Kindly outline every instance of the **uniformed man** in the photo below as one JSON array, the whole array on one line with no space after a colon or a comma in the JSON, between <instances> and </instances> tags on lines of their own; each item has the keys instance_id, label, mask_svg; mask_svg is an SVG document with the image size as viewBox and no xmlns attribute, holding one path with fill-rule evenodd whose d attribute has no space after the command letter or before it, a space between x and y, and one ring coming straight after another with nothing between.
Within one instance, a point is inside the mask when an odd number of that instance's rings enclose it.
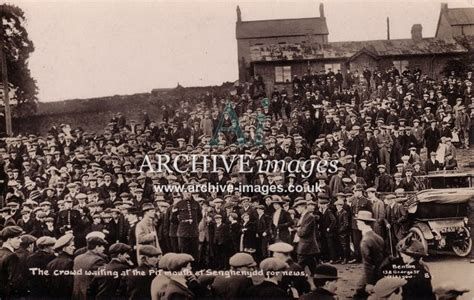
<instances>
[{"instance_id":1,"label":"uniformed man","mask_svg":"<svg viewBox=\"0 0 474 300\"><path fill-rule=\"evenodd\" d=\"M105 271L104 275L98 275L94 277L89 286L88 293L91 296L96 299L103 299L120 298L126 296L126 276L122 273L134 266L130 258L130 253L132 249L129 245L122 243L115 243L109 247L109 251L108 252L111 258L110 262L99 269ZM110 277L109 273L115 274Z\"/></svg>"},{"instance_id":2,"label":"uniformed man","mask_svg":"<svg viewBox=\"0 0 474 300\"><path fill-rule=\"evenodd\" d=\"M74 238L73 234L65 234L57 240L53 247L54 251L59 255L47 264L47 269L53 276L49 278L48 284L48 288L53 291L50 295L51 297L64 298L70 297L72 295L74 283L74 276L66 274L54 274L55 271L60 270L72 272L74 264L74 253L75 249Z\"/></svg>"},{"instance_id":3,"label":"uniformed man","mask_svg":"<svg viewBox=\"0 0 474 300\"><path fill-rule=\"evenodd\" d=\"M177 219L179 223L177 231L179 251L182 253L186 253L194 257L198 258L199 236L198 225L202 218L202 210L198 202L192 198L191 193L183 192L183 200L177 203L174 208L176 213L172 216Z\"/></svg>"},{"instance_id":4,"label":"uniformed man","mask_svg":"<svg viewBox=\"0 0 474 300\"><path fill-rule=\"evenodd\" d=\"M138 250L139 260L139 266L132 270L131 276L128 276L127 283L127 295L128 299L151 299L151 295L150 292L151 288L151 284L155 276L159 260L162 254L159 249L151 245L139 245Z\"/></svg>"},{"instance_id":5,"label":"uniformed man","mask_svg":"<svg viewBox=\"0 0 474 300\"><path fill-rule=\"evenodd\" d=\"M303 295L300 299L303 300L333 300L338 299L336 293L338 286L338 273L337 268L329 264L321 264L316 267L313 277L314 283L316 289L309 293Z\"/></svg>"},{"instance_id":6,"label":"uniformed man","mask_svg":"<svg viewBox=\"0 0 474 300\"><path fill-rule=\"evenodd\" d=\"M18 255L14 252L20 247L21 239L23 232L22 228L17 226L6 226L0 233L0 237L3 241L3 245L0 249L0 298L4 299L8 299L17 295L19 290L23 287L25 283L21 277L21 268L19 268L19 260Z\"/></svg>"},{"instance_id":7,"label":"uniformed man","mask_svg":"<svg viewBox=\"0 0 474 300\"><path fill-rule=\"evenodd\" d=\"M56 221L55 228L62 234L72 231L75 237L76 241L75 242L80 248L84 245L80 243L76 243L82 239L78 237L76 233L80 228L82 223L81 213L77 210L72 208L73 206L73 200L69 197L64 198L64 210L60 211Z\"/></svg>"}]
</instances>

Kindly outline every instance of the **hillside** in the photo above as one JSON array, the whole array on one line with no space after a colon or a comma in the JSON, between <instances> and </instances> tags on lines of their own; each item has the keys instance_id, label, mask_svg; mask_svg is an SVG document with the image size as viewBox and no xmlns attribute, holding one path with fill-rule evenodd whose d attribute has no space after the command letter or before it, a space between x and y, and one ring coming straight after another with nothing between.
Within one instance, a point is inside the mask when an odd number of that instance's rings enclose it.
<instances>
[{"instance_id":1,"label":"hillside","mask_svg":"<svg viewBox=\"0 0 474 300\"><path fill-rule=\"evenodd\" d=\"M129 95L117 95L106 97L83 99L75 99L52 102L39 102L37 111L35 115L24 119L18 119L14 120L14 133L29 134L44 134L53 126L57 126L63 123L67 123L73 127L82 127L85 131L92 132L101 132L107 121L111 119L114 114L121 111L127 118L141 121L143 112L146 111L153 120L161 120L161 107L163 104L176 103L181 99L189 99L199 97L209 92L216 97L225 97L233 88L233 82L227 82L219 86L195 87L183 87L179 86L173 89L155 89L148 93L144 93Z\"/></svg>"}]
</instances>

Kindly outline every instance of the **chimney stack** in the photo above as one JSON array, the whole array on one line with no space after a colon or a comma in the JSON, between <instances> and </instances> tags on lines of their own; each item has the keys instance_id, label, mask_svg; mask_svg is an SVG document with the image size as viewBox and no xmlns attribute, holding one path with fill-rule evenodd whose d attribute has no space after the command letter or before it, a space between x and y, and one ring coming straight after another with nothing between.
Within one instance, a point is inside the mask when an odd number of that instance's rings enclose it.
<instances>
[{"instance_id":1,"label":"chimney stack","mask_svg":"<svg viewBox=\"0 0 474 300\"><path fill-rule=\"evenodd\" d=\"M448 4L446 3L441 3L441 11L444 12L442 11L447 11L448 9Z\"/></svg>"},{"instance_id":2,"label":"chimney stack","mask_svg":"<svg viewBox=\"0 0 474 300\"><path fill-rule=\"evenodd\" d=\"M324 9L324 4L322 3L321 2L319 6L320 16L321 18L325 18Z\"/></svg>"},{"instance_id":3,"label":"chimney stack","mask_svg":"<svg viewBox=\"0 0 474 300\"><path fill-rule=\"evenodd\" d=\"M414 24L412 27L411 31L411 35L413 40L421 40L423 38L422 35L422 25L420 24Z\"/></svg>"},{"instance_id":4,"label":"chimney stack","mask_svg":"<svg viewBox=\"0 0 474 300\"><path fill-rule=\"evenodd\" d=\"M241 16L241 11L239 6L237 5L236 11L237 15L237 22L241 22L242 21Z\"/></svg>"}]
</instances>

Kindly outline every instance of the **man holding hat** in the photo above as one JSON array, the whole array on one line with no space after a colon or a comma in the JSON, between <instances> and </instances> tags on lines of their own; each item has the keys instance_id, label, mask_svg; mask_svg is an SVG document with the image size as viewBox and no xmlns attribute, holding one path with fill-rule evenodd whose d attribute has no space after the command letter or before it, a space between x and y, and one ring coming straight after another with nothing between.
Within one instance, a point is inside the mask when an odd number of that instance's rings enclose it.
<instances>
[{"instance_id":1,"label":"man holding hat","mask_svg":"<svg viewBox=\"0 0 474 300\"><path fill-rule=\"evenodd\" d=\"M300 297L301 300L333 300L338 299L336 296L338 276L337 268L329 264L321 264L316 267L313 277L316 288L315 290Z\"/></svg>"},{"instance_id":2,"label":"man holding hat","mask_svg":"<svg viewBox=\"0 0 474 300\"><path fill-rule=\"evenodd\" d=\"M360 243L360 248L363 267L363 274L358 283L356 293L353 298L363 297L367 297L373 286L378 281L378 271L386 255L385 256L384 240L372 230L372 224L376 221L372 216L372 212L365 210L359 210L355 218L356 224L362 235L362 239Z\"/></svg>"},{"instance_id":3,"label":"man holding hat","mask_svg":"<svg viewBox=\"0 0 474 300\"><path fill-rule=\"evenodd\" d=\"M20 247L21 239L23 232L22 228L17 226L8 226L0 231L0 237L3 242L0 252L0 298L5 299L16 296L25 283L21 277L21 269L19 266L19 260L18 255L14 252Z\"/></svg>"},{"instance_id":4,"label":"man holding hat","mask_svg":"<svg viewBox=\"0 0 474 300\"><path fill-rule=\"evenodd\" d=\"M57 275L53 274L55 270L73 271L74 261L73 262L75 249L74 238L73 234L65 234L56 241L53 247L54 251L59 255L47 264L47 270L54 276L49 278L48 285L49 289L55 292L51 295L58 298L66 298L72 296L74 281L74 276L65 274Z\"/></svg>"}]
</instances>

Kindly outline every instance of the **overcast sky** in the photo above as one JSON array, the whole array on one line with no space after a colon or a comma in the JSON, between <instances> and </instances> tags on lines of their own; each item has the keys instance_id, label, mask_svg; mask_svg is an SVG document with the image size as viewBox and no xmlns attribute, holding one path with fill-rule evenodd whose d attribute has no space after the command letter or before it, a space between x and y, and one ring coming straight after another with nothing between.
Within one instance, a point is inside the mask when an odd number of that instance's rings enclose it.
<instances>
[{"instance_id":1,"label":"overcast sky","mask_svg":"<svg viewBox=\"0 0 474 300\"><path fill-rule=\"evenodd\" d=\"M235 31L236 5L240 5L243 20L309 17L319 16L319 2L306 0L292 1L172 1L125 1L121 0L83 1L53 1L13 1L24 10L28 19L27 28L36 48L30 59L30 67L40 89L40 101L49 101L148 92L154 88L175 87L178 81L183 86L219 84L225 81L235 81L238 77ZM422 23L424 37L434 36L440 8L440 1L331 1L324 3L325 13L329 30L329 41L386 39L386 17L390 18L391 39L409 38L412 24ZM472 0L463 2L450 2L448 7L472 7Z\"/></svg>"}]
</instances>

